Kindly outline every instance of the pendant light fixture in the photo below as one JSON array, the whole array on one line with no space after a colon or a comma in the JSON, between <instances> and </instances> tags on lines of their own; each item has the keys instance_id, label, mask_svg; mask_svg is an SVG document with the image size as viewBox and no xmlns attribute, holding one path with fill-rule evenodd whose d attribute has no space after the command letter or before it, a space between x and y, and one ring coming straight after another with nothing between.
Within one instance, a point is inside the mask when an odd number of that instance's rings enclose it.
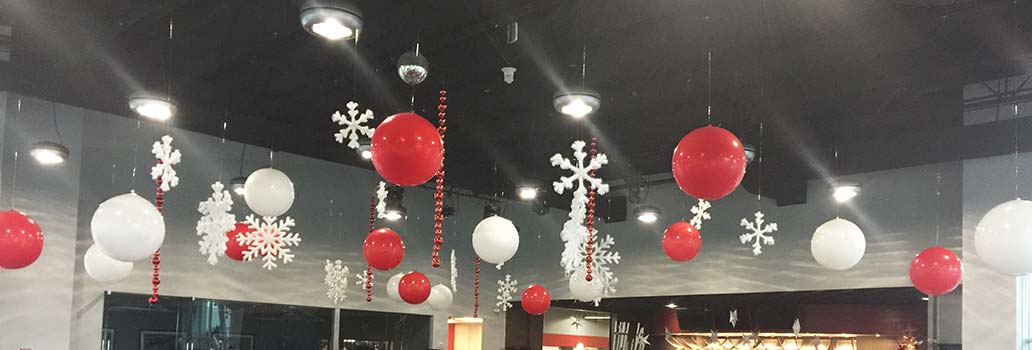
<instances>
[{"instance_id":1,"label":"pendant light fixture","mask_svg":"<svg viewBox=\"0 0 1032 350\"><path fill-rule=\"evenodd\" d=\"M54 128L58 141L59 142L43 141L36 142L31 148L30 153L37 162L42 165L53 165L63 163L70 155L69 149L63 145L63 141L60 132L57 121L56 106L56 102L51 102L52 106L52 117ZM21 106L19 101L19 112Z\"/></svg>"},{"instance_id":2,"label":"pendant light fixture","mask_svg":"<svg viewBox=\"0 0 1032 350\"><path fill-rule=\"evenodd\" d=\"M301 7L300 16L301 23L305 30L314 35L332 41L353 38L359 35L363 25L363 17L361 11L355 6L345 1L339 0L306 0Z\"/></svg>"},{"instance_id":3,"label":"pendant light fixture","mask_svg":"<svg viewBox=\"0 0 1032 350\"><path fill-rule=\"evenodd\" d=\"M151 93L140 93L130 97L129 101L129 105L132 110L139 115L146 118L157 121L165 121L171 118L176 114L177 108L176 103L167 94Z\"/></svg>"},{"instance_id":4,"label":"pendant light fixture","mask_svg":"<svg viewBox=\"0 0 1032 350\"><path fill-rule=\"evenodd\" d=\"M581 86L571 87L562 89L553 95L553 106L559 112L579 119L595 112L599 109L601 102L601 96L597 91L584 86L586 75L586 47L582 48Z\"/></svg>"},{"instance_id":5,"label":"pendant light fixture","mask_svg":"<svg viewBox=\"0 0 1032 350\"><path fill-rule=\"evenodd\" d=\"M246 150L246 144L243 144L241 154L239 170L238 176L230 180L230 189L235 195L243 197L246 193L245 189L245 185L247 178L246 176L243 176L243 172L244 158Z\"/></svg>"}]
</instances>

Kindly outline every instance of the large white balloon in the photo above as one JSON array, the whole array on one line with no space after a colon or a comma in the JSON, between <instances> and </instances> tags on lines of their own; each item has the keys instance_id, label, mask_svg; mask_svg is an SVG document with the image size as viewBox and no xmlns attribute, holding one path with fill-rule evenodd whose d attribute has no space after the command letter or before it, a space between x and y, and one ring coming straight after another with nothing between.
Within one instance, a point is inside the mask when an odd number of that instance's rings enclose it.
<instances>
[{"instance_id":1,"label":"large white balloon","mask_svg":"<svg viewBox=\"0 0 1032 350\"><path fill-rule=\"evenodd\" d=\"M87 273L91 278L98 282L105 283L112 283L120 281L126 278L132 271L134 264L131 262L124 262L116 260L108 256L98 244L93 244L88 249L84 256L84 266Z\"/></svg>"},{"instance_id":2,"label":"large white balloon","mask_svg":"<svg viewBox=\"0 0 1032 350\"><path fill-rule=\"evenodd\" d=\"M133 193L128 193L113 197L101 203L93 215L91 222L91 233L95 243L110 257L120 261L127 262L139 261L151 257L153 253L161 247L165 234L165 225L162 215L152 203Z\"/></svg>"},{"instance_id":3,"label":"large white balloon","mask_svg":"<svg viewBox=\"0 0 1032 350\"><path fill-rule=\"evenodd\" d=\"M999 205L991 209L980 221L976 229L974 238L975 248L978 257L994 270L1013 276L1022 276L1032 273L1032 201L1017 199Z\"/></svg>"},{"instance_id":4,"label":"large white balloon","mask_svg":"<svg viewBox=\"0 0 1032 350\"><path fill-rule=\"evenodd\" d=\"M832 270L846 270L856 265L862 258L865 253L866 245L864 234L858 226L851 222L840 218L836 218L823 224L816 229L811 241L811 252L816 261L821 265Z\"/></svg>"},{"instance_id":5,"label":"large white balloon","mask_svg":"<svg viewBox=\"0 0 1032 350\"><path fill-rule=\"evenodd\" d=\"M249 208L258 215L274 217L279 216L287 212L291 207L295 197L294 187L292 182L287 175L280 171L272 168L263 168L252 172L246 180L244 188L244 199Z\"/></svg>"},{"instance_id":6,"label":"large white balloon","mask_svg":"<svg viewBox=\"0 0 1032 350\"><path fill-rule=\"evenodd\" d=\"M397 273L390 278L386 284L386 292L389 297L394 300L398 302L402 302L404 300L400 297L399 290L399 286L400 280L406 273Z\"/></svg>"},{"instance_id":7,"label":"large white balloon","mask_svg":"<svg viewBox=\"0 0 1032 350\"><path fill-rule=\"evenodd\" d=\"M518 231L511 221L499 216L492 216L482 220L475 228L472 237L472 245L477 255L484 261L495 264L501 265L513 257L518 249L519 245L519 236Z\"/></svg>"},{"instance_id":8,"label":"large white balloon","mask_svg":"<svg viewBox=\"0 0 1032 350\"><path fill-rule=\"evenodd\" d=\"M432 288L429 296L426 302L433 310L443 310L452 304L453 296L451 289L442 284L438 284L433 287Z\"/></svg>"},{"instance_id":9,"label":"large white balloon","mask_svg":"<svg viewBox=\"0 0 1032 350\"><path fill-rule=\"evenodd\" d=\"M599 278L595 278L589 282L585 280L586 274L585 270L582 268L578 268L578 270L571 275L569 281L569 288L573 296L578 300L584 302L590 302L603 296L604 286Z\"/></svg>"}]
</instances>

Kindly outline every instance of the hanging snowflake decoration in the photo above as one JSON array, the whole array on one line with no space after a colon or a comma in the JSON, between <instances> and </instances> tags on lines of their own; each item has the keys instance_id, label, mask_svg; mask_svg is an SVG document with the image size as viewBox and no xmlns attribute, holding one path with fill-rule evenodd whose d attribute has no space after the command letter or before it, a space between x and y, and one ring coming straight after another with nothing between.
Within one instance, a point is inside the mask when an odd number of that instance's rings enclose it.
<instances>
[{"instance_id":1,"label":"hanging snowflake decoration","mask_svg":"<svg viewBox=\"0 0 1032 350\"><path fill-rule=\"evenodd\" d=\"M765 223L763 212L758 211L754 214L755 221L751 222L744 218L741 221L740 225L744 227L751 232L743 234L739 237L742 244L746 244L752 241L753 253L755 257L762 253L762 245L775 245L775 238L769 234L778 230L777 223Z\"/></svg>"},{"instance_id":2,"label":"hanging snowflake decoration","mask_svg":"<svg viewBox=\"0 0 1032 350\"><path fill-rule=\"evenodd\" d=\"M738 311L739 310L735 309L730 311L729 318L729 322L732 326L732 328L735 328L738 320Z\"/></svg>"},{"instance_id":3,"label":"hanging snowflake decoration","mask_svg":"<svg viewBox=\"0 0 1032 350\"><path fill-rule=\"evenodd\" d=\"M698 230L701 230L704 220L710 220L712 215L707 211L711 208L711 204L708 201L700 199L697 205L693 206L690 211L693 215L689 223Z\"/></svg>"},{"instance_id":4,"label":"hanging snowflake decoration","mask_svg":"<svg viewBox=\"0 0 1032 350\"><path fill-rule=\"evenodd\" d=\"M632 350L645 350L647 346L650 346L651 344L648 339L649 335L645 333L645 329L641 325L640 323L636 323L636 329L635 338L633 342Z\"/></svg>"},{"instance_id":5,"label":"hanging snowflake decoration","mask_svg":"<svg viewBox=\"0 0 1032 350\"><path fill-rule=\"evenodd\" d=\"M233 201L229 191L225 190L223 184L217 181L211 186L213 193L210 197L198 205L198 212L202 215L196 226L196 234L201 237L199 243L199 253L208 255L207 262L212 265L218 264L218 257L224 256L228 239L225 233L234 229L236 218L231 212Z\"/></svg>"},{"instance_id":6,"label":"hanging snowflake decoration","mask_svg":"<svg viewBox=\"0 0 1032 350\"><path fill-rule=\"evenodd\" d=\"M497 300L494 312L498 313L506 311L513 306L511 302L515 293L517 292L517 281L512 279L511 280L511 275L506 275L504 280L497 281L499 287L497 291L496 300Z\"/></svg>"},{"instance_id":7,"label":"hanging snowflake decoration","mask_svg":"<svg viewBox=\"0 0 1032 350\"><path fill-rule=\"evenodd\" d=\"M181 154L179 150L173 150L171 143L173 139L170 135L164 135L161 140L155 142L152 147L152 152L158 160L157 164L152 168L151 173L152 179L156 180L161 179L160 189L165 192L178 185L179 179L173 166L181 162Z\"/></svg>"},{"instance_id":8,"label":"hanging snowflake decoration","mask_svg":"<svg viewBox=\"0 0 1032 350\"><path fill-rule=\"evenodd\" d=\"M377 199L376 210L377 214L377 218L386 218L386 199L388 194L385 182L380 181L376 193Z\"/></svg>"},{"instance_id":9,"label":"hanging snowflake decoration","mask_svg":"<svg viewBox=\"0 0 1032 350\"><path fill-rule=\"evenodd\" d=\"M355 284L359 286L363 289L367 288L367 281L370 281L369 288L373 287L372 286L373 275L368 273L364 270L356 274L357 279Z\"/></svg>"},{"instance_id":10,"label":"hanging snowflake decoration","mask_svg":"<svg viewBox=\"0 0 1032 350\"><path fill-rule=\"evenodd\" d=\"M263 217L259 221L255 215L251 214L246 217L245 221L253 230L237 237L238 244L251 247L243 253L245 261L249 261L261 255L263 262L262 267L270 270L277 267L276 261L281 260L283 264L292 262L294 255L289 247L300 245L301 239L297 232L290 232L291 228L295 225L295 221L288 217L279 222L276 217Z\"/></svg>"},{"instance_id":11,"label":"hanging snowflake decoration","mask_svg":"<svg viewBox=\"0 0 1032 350\"><path fill-rule=\"evenodd\" d=\"M582 320L583 322L584 318L579 318L575 316L570 316L571 322L570 326L574 328L574 329L578 329L583 326Z\"/></svg>"},{"instance_id":12,"label":"hanging snowflake decoration","mask_svg":"<svg viewBox=\"0 0 1032 350\"><path fill-rule=\"evenodd\" d=\"M451 275L450 278L450 282L453 293L457 293L457 278L458 274L457 265L457 260L455 254L455 250L453 249L451 250L450 265L450 271Z\"/></svg>"},{"instance_id":13,"label":"hanging snowflake decoration","mask_svg":"<svg viewBox=\"0 0 1032 350\"><path fill-rule=\"evenodd\" d=\"M364 124L374 118L373 112L367 108L364 113L359 114L357 102L349 101L345 106L349 109L344 116L338 110L333 114L331 118L333 122L345 127L333 135L338 143L344 143L344 137L349 139L347 146L353 149L358 149L360 145L358 141L360 135L364 135L371 138L375 129Z\"/></svg>"},{"instance_id":14,"label":"hanging snowflake decoration","mask_svg":"<svg viewBox=\"0 0 1032 350\"><path fill-rule=\"evenodd\" d=\"M599 195L607 194L610 186L604 183L601 179L590 175L591 171L599 169L608 162L607 155L599 154L585 165L585 160L589 154L583 150L586 145L584 141L576 141L570 146L574 153L575 162L565 158L560 154L553 155L550 160L551 164L572 172L572 176L561 176L559 181L553 182L553 187L556 192L561 195L568 189L574 189L569 218L564 225L560 235L564 243L564 249L561 259L561 264L567 276L571 275L582 262L583 245L587 243L587 230L584 225L588 200L589 185L596 190Z\"/></svg>"},{"instance_id":15,"label":"hanging snowflake decoration","mask_svg":"<svg viewBox=\"0 0 1032 350\"><path fill-rule=\"evenodd\" d=\"M620 263L621 257L619 252L613 250L615 243L615 239L610 235L606 235L605 239L596 239L594 248L592 254L592 269L594 278L600 280L604 287L603 292L603 296L615 295L618 280L609 265L615 265ZM580 268L586 260L585 250L586 242L579 247L578 264L575 269ZM594 300L595 306L599 305L601 298ZM600 237L598 234L596 229L596 237Z\"/></svg>"},{"instance_id":16,"label":"hanging snowflake decoration","mask_svg":"<svg viewBox=\"0 0 1032 350\"><path fill-rule=\"evenodd\" d=\"M346 300L347 275L349 272L349 268L343 265L341 260L336 260L332 262L330 260L326 260L326 264L324 269L326 273L324 280L325 285L328 287L327 296L335 305L339 305Z\"/></svg>"}]
</instances>

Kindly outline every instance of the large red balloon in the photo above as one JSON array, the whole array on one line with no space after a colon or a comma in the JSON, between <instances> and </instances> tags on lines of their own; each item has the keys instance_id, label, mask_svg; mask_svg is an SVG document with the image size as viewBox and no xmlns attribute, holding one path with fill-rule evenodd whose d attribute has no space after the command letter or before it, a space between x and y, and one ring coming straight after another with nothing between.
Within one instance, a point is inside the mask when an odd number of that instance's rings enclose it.
<instances>
[{"instance_id":1,"label":"large red balloon","mask_svg":"<svg viewBox=\"0 0 1032 350\"><path fill-rule=\"evenodd\" d=\"M372 163L379 174L385 179L392 183L403 186L417 186L431 179L441 167L443 156L443 144L442 139L436 128L430 122L415 113L400 113L389 117L376 128L371 142Z\"/></svg>"},{"instance_id":2,"label":"large red balloon","mask_svg":"<svg viewBox=\"0 0 1032 350\"><path fill-rule=\"evenodd\" d=\"M675 223L666 229L663 235L662 243L662 247L666 255L672 260L680 262L691 260L698 254L702 244L702 240L699 231L692 225L684 221Z\"/></svg>"},{"instance_id":3,"label":"large red balloon","mask_svg":"<svg viewBox=\"0 0 1032 350\"><path fill-rule=\"evenodd\" d=\"M933 246L922 251L913 259L909 271L910 277L914 287L926 294L934 296L943 295L951 292L960 284L963 271L962 263L955 253L948 249L938 246Z\"/></svg>"},{"instance_id":4,"label":"large red balloon","mask_svg":"<svg viewBox=\"0 0 1032 350\"><path fill-rule=\"evenodd\" d=\"M237 242L237 237L245 235L246 233L256 231L247 224L238 222L235 225L233 230L225 232L227 237L225 255L231 259L238 261L244 261L244 253L250 249L252 245L250 244L241 244Z\"/></svg>"},{"instance_id":5,"label":"large red balloon","mask_svg":"<svg viewBox=\"0 0 1032 350\"><path fill-rule=\"evenodd\" d=\"M431 292L431 286L427 277L422 273L413 271L403 276L399 281L398 290L400 296L405 302L413 305L422 303L427 300Z\"/></svg>"},{"instance_id":6,"label":"large red balloon","mask_svg":"<svg viewBox=\"0 0 1032 350\"><path fill-rule=\"evenodd\" d=\"M529 287L523 292L521 300L521 305L526 312L533 315L541 315L545 313L549 307L551 300L549 291L545 288L535 284Z\"/></svg>"},{"instance_id":7,"label":"large red balloon","mask_svg":"<svg viewBox=\"0 0 1032 350\"><path fill-rule=\"evenodd\" d=\"M672 159L672 172L676 182L682 191L696 198L707 200L713 200L721 198L731 193L741 182L744 176L747 162L743 145L739 139L729 131L718 127L706 126L690 132L681 139L674 151Z\"/></svg>"},{"instance_id":8,"label":"large red balloon","mask_svg":"<svg viewBox=\"0 0 1032 350\"><path fill-rule=\"evenodd\" d=\"M14 210L0 211L0 268L11 269L18 269L28 266L37 260L43 250L44 236L38 224L31 218L25 214Z\"/></svg>"},{"instance_id":9,"label":"large red balloon","mask_svg":"<svg viewBox=\"0 0 1032 350\"><path fill-rule=\"evenodd\" d=\"M389 228L381 228L372 231L368 234L364 242L363 248L363 252L365 259L370 266L379 270L389 270L399 265L403 258L405 248L401 238L397 233Z\"/></svg>"}]
</instances>

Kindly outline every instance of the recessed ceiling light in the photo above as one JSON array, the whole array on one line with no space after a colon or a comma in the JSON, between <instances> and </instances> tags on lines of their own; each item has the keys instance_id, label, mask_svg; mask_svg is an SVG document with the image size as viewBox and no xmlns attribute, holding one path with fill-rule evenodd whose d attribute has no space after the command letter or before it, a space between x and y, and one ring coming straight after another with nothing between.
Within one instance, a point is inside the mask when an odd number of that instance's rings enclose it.
<instances>
[{"instance_id":1,"label":"recessed ceiling light","mask_svg":"<svg viewBox=\"0 0 1032 350\"><path fill-rule=\"evenodd\" d=\"M34 144L29 153L35 158L37 162L43 165L51 165L63 163L69 157L69 151L67 147L57 143L45 141L41 141Z\"/></svg>"},{"instance_id":2,"label":"recessed ceiling light","mask_svg":"<svg viewBox=\"0 0 1032 350\"><path fill-rule=\"evenodd\" d=\"M131 96L129 100L129 105L132 110L139 115L146 118L158 121L165 121L173 117L176 113L177 107L174 101L168 95L144 93Z\"/></svg>"},{"instance_id":3,"label":"recessed ceiling light","mask_svg":"<svg viewBox=\"0 0 1032 350\"><path fill-rule=\"evenodd\" d=\"M247 178L242 176L236 177L230 180L230 186L229 186L233 193L239 196L244 196L246 191L245 190L245 185Z\"/></svg>"},{"instance_id":4,"label":"recessed ceiling light","mask_svg":"<svg viewBox=\"0 0 1032 350\"><path fill-rule=\"evenodd\" d=\"M527 201L533 200L537 198L539 191L539 187L532 185L524 185L517 188L517 193L518 197L522 200Z\"/></svg>"},{"instance_id":5,"label":"recessed ceiling light","mask_svg":"<svg viewBox=\"0 0 1032 350\"><path fill-rule=\"evenodd\" d=\"M371 144L367 141L363 141L359 143L359 147L355 150L363 160L372 160Z\"/></svg>"},{"instance_id":6,"label":"recessed ceiling light","mask_svg":"<svg viewBox=\"0 0 1032 350\"><path fill-rule=\"evenodd\" d=\"M397 221L404 218L406 213L406 208L399 206L397 207L390 207L385 209L384 216L388 221Z\"/></svg>"},{"instance_id":7,"label":"recessed ceiling light","mask_svg":"<svg viewBox=\"0 0 1032 350\"><path fill-rule=\"evenodd\" d=\"M588 88L576 87L557 92L553 97L553 105L556 110L564 114L577 118L582 118L598 110L601 102L600 95L597 91Z\"/></svg>"},{"instance_id":8,"label":"recessed ceiling light","mask_svg":"<svg viewBox=\"0 0 1032 350\"><path fill-rule=\"evenodd\" d=\"M843 181L841 182L836 182L831 186L833 198L839 203L844 203L849 201L861 193L861 185L858 183L850 181Z\"/></svg>"},{"instance_id":9,"label":"recessed ceiling light","mask_svg":"<svg viewBox=\"0 0 1032 350\"><path fill-rule=\"evenodd\" d=\"M338 0L306 0L302 6L300 13L301 22L306 31L314 35L333 41L355 37L361 30L363 24L362 13L358 8L347 2Z\"/></svg>"},{"instance_id":10,"label":"recessed ceiling light","mask_svg":"<svg viewBox=\"0 0 1032 350\"><path fill-rule=\"evenodd\" d=\"M671 309L675 309L679 306L677 304L673 303L669 303L664 306L667 308Z\"/></svg>"},{"instance_id":11,"label":"recessed ceiling light","mask_svg":"<svg viewBox=\"0 0 1032 350\"><path fill-rule=\"evenodd\" d=\"M634 209L634 214L639 222L647 224L651 224L655 222L659 219L661 213L660 209L652 206L640 206Z\"/></svg>"}]
</instances>

